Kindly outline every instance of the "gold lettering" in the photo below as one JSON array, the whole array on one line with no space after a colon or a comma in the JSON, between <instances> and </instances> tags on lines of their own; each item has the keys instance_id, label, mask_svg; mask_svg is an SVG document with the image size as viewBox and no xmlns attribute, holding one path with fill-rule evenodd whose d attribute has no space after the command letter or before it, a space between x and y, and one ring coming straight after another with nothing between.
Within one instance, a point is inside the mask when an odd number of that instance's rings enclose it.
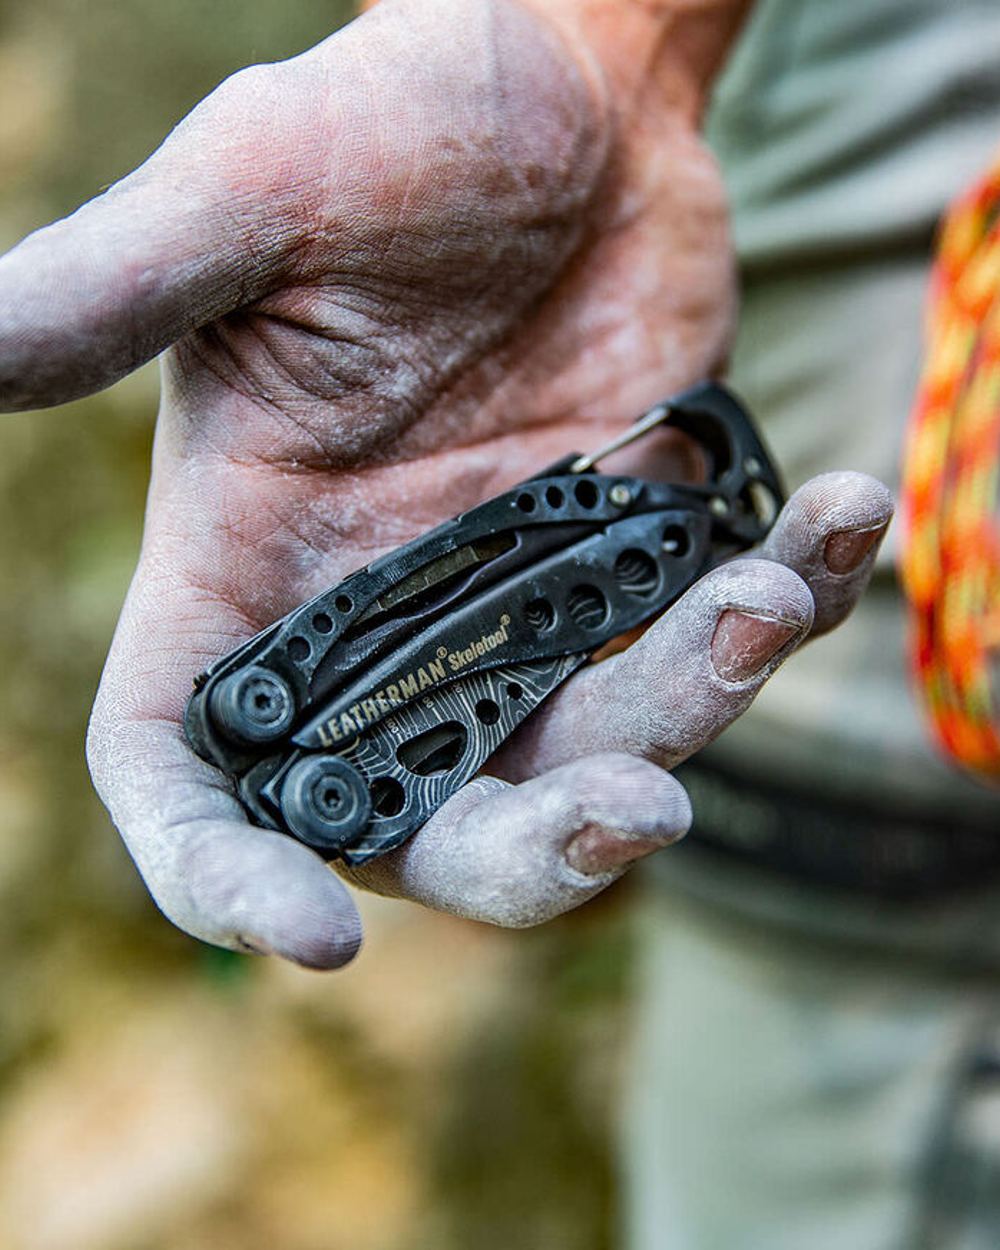
<instances>
[{"instance_id":1,"label":"gold lettering","mask_svg":"<svg viewBox=\"0 0 1000 1250\"><path fill-rule=\"evenodd\" d=\"M454 674L509 640L506 620L502 617L496 630L468 642L465 647L428 660L427 664L399 677L383 689L374 691L339 716L339 725L333 718L326 723L325 730L336 740L361 732L364 726L374 724L396 707L413 699L420 693L447 679L449 668ZM324 747L330 745L321 727L319 734Z\"/></svg>"}]
</instances>

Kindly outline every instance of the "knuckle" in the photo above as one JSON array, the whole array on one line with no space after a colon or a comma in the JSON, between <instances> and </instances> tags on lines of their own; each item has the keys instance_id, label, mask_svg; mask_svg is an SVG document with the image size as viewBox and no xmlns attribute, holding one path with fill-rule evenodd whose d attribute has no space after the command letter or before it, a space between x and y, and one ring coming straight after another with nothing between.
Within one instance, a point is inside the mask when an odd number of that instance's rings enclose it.
<instances>
[{"instance_id":1,"label":"knuckle","mask_svg":"<svg viewBox=\"0 0 1000 1250\"><path fill-rule=\"evenodd\" d=\"M242 67L231 74L219 83L204 103L219 108L244 108L248 101L270 96L275 89L277 65L261 63Z\"/></svg>"}]
</instances>

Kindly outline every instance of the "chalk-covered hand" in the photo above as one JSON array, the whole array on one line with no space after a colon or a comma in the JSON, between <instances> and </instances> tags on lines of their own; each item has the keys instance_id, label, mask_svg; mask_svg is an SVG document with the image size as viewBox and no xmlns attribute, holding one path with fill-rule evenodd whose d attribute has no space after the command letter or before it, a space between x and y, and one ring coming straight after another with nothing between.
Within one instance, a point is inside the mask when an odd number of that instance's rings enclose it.
<instances>
[{"instance_id":1,"label":"chalk-covered hand","mask_svg":"<svg viewBox=\"0 0 1000 1250\"><path fill-rule=\"evenodd\" d=\"M550 3L527 7L504 0L388 0L330 39L289 62L250 68L222 84L138 171L69 218L31 236L0 261L0 408L48 406L101 388L163 350L163 385L144 544L94 709L88 752L96 784L158 904L179 926L209 941L329 968L350 960L361 940L357 914L344 883L301 843L251 827L225 779L189 751L180 725L193 674L290 608L364 563L568 452L599 443L650 404L720 365L732 316L731 262L720 182L696 130L699 97L734 19L726 4ZM827 628L849 611L869 572L871 539L889 519L887 492L868 479L845 475L819 479L791 502L762 554L709 575L625 653L580 673L508 745L494 770L455 795L405 847L357 874L370 887L499 924L532 924L582 902L617 877L629 862L681 836L691 816L685 794L666 770L732 722L817 619Z\"/></svg>"}]
</instances>

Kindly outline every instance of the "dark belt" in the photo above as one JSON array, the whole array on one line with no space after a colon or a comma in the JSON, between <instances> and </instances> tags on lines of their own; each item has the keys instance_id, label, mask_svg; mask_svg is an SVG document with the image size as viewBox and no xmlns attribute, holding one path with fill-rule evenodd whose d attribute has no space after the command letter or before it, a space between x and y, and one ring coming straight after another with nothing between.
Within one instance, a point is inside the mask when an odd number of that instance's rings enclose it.
<instances>
[{"instance_id":1,"label":"dark belt","mask_svg":"<svg viewBox=\"0 0 1000 1250\"><path fill-rule=\"evenodd\" d=\"M674 854L689 845L691 855L720 856L780 875L865 896L902 902L925 901L1000 880L1000 800L996 820L970 826L958 812L954 819L880 811L848 798L819 795L807 789L746 776L700 759L681 766L675 773L690 793L695 814L694 828Z\"/></svg>"}]
</instances>

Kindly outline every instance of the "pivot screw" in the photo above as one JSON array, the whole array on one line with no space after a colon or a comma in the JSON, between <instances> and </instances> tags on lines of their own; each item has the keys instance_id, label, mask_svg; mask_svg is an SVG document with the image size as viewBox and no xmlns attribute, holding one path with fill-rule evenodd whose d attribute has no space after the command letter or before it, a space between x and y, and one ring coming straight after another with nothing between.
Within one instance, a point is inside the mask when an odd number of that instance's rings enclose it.
<instances>
[{"instance_id":1,"label":"pivot screw","mask_svg":"<svg viewBox=\"0 0 1000 1250\"><path fill-rule=\"evenodd\" d=\"M295 702L290 688L281 676L259 666L253 666L243 671L233 674L218 683L211 695L211 712L218 728L229 738L247 744L260 744L274 741L284 735L291 726L295 715Z\"/></svg>"},{"instance_id":2,"label":"pivot screw","mask_svg":"<svg viewBox=\"0 0 1000 1250\"><path fill-rule=\"evenodd\" d=\"M283 786L280 798L282 814L290 830L303 842L323 851L340 850L355 840L368 824L372 810L371 796L361 773L344 759L334 756L312 756L301 759L290 769Z\"/></svg>"},{"instance_id":3,"label":"pivot screw","mask_svg":"<svg viewBox=\"0 0 1000 1250\"><path fill-rule=\"evenodd\" d=\"M728 516L730 511L728 501L724 498L720 496L715 496L709 500L708 508L712 515L718 518L724 518Z\"/></svg>"},{"instance_id":4,"label":"pivot screw","mask_svg":"<svg viewBox=\"0 0 1000 1250\"><path fill-rule=\"evenodd\" d=\"M609 489L608 496L611 503L618 507L623 507L628 505L632 499L630 488L623 483L616 483Z\"/></svg>"}]
</instances>

